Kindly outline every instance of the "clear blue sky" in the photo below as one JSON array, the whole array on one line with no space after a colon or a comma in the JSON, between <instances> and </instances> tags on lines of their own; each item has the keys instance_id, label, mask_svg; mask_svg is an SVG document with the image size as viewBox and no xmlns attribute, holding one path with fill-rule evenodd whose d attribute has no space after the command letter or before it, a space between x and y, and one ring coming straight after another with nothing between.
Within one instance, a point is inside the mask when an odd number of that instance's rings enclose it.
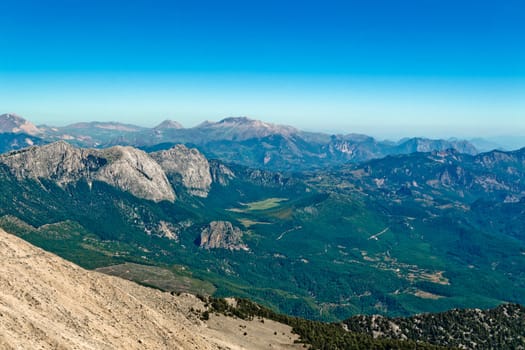
<instances>
[{"instance_id":1,"label":"clear blue sky","mask_svg":"<svg viewBox=\"0 0 525 350\"><path fill-rule=\"evenodd\" d=\"M60 125L81 120L115 120L151 126L169 117L190 127L206 119L217 120L223 117L245 115L268 121L289 124L302 128L344 132L360 132L383 137L426 136L525 135L525 2L521 0L461 0L263 1L160 1L0 0L0 112L16 112L35 122Z\"/></svg>"}]
</instances>

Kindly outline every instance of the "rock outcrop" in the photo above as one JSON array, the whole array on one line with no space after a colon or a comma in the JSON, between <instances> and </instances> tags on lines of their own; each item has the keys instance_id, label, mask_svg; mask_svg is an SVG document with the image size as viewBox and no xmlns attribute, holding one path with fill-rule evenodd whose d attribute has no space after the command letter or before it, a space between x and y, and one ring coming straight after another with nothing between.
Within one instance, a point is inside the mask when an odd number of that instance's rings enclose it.
<instances>
[{"instance_id":1,"label":"rock outcrop","mask_svg":"<svg viewBox=\"0 0 525 350\"><path fill-rule=\"evenodd\" d=\"M18 178L49 179L61 186L84 179L88 182L97 181L104 182L130 193L138 197L158 202L164 200L175 201L175 194L161 167L143 151L130 147L124 147L118 146L102 150L76 148L62 141L39 147L32 147L9 153L0 157L0 163L7 165L12 173Z\"/></svg>"},{"instance_id":2,"label":"rock outcrop","mask_svg":"<svg viewBox=\"0 0 525 350\"><path fill-rule=\"evenodd\" d=\"M116 187L129 192L138 197L152 200L157 202L162 200L175 201L175 194L173 189L167 179L166 175L158 163L157 163L143 151L130 147L116 146L99 152L106 159L110 160L107 165L101 168L96 175L97 180L103 181Z\"/></svg>"},{"instance_id":3,"label":"rock outcrop","mask_svg":"<svg viewBox=\"0 0 525 350\"><path fill-rule=\"evenodd\" d=\"M169 178L175 179L179 177L182 184L188 191L192 195L203 197L207 197L212 181L210 170L210 165L205 156L196 149L190 149L183 145L177 145L170 149L156 152L150 154L151 157L158 162Z\"/></svg>"},{"instance_id":4,"label":"rock outcrop","mask_svg":"<svg viewBox=\"0 0 525 350\"><path fill-rule=\"evenodd\" d=\"M236 177L234 172L229 168L225 165L219 161L215 160L210 160L210 170L213 182L219 184L223 186L227 186L230 182L232 180Z\"/></svg>"},{"instance_id":5,"label":"rock outcrop","mask_svg":"<svg viewBox=\"0 0 525 350\"><path fill-rule=\"evenodd\" d=\"M239 228L231 224L231 222L225 221L212 221L209 225L204 228L201 232L199 240L199 246L206 249L211 249L220 248L232 250L249 250L248 246L242 242L243 231Z\"/></svg>"}]
</instances>

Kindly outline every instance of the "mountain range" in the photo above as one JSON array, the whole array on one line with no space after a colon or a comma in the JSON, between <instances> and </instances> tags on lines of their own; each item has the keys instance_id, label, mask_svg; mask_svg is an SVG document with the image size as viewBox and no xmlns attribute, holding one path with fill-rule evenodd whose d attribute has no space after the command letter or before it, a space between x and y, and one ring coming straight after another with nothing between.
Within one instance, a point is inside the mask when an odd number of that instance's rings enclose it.
<instances>
[{"instance_id":1,"label":"mountain range","mask_svg":"<svg viewBox=\"0 0 525 350\"><path fill-rule=\"evenodd\" d=\"M6 133L26 134L27 141L2 141L5 145L0 151L6 151L31 145L62 140L77 146L103 148L116 145L137 147L148 151L168 149L177 144L182 144L199 149L205 156L252 167L280 171L299 171L325 168L351 162L355 163L395 154L406 154L417 152L439 151L453 148L462 153L475 154L479 151L466 140L434 140L422 138L403 139L397 142L379 141L369 136L356 134L334 135L301 131L292 127L268 123L243 117L227 118L217 122L206 121L192 128L183 128L178 122L167 120L152 129L122 123L104 122L78 123L62 127L36 126L21 117L11 114L2 114L0 118L0 130L2 137L10 140Z\"/></svg>"}]
</instances>

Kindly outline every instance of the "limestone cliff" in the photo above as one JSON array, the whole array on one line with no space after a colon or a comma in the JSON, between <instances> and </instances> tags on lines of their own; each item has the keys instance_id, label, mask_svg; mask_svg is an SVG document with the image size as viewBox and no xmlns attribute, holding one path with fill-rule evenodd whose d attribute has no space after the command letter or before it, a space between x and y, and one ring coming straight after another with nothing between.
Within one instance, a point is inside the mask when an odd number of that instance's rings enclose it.
<instances>
[{"instance_id":1,"label":"limestone cliff","mask_svg":"<svg viewBox=\"0 0 525 350\"><path fill-rule=\"evenodd\" d=\"M158 163L157 163L143 151L130 147L116 146L99 152L104 158L110 160L107 165L101 168L96 175L96 179L100 180L133 194L138 197L158 201L166 200L171 201L175 201L175 194L164 172Z\"/></svg>"},{"instance_id":2,"label":"limestone cliff","mask_svg":"<svg viewBox=\"0 0 525 350\"><path fill-rule=\"evenodd\" d=\"M179 177L182 184L188 191L192 195L203 197L207 197L212 181L210 170L210 165L205 156L196 149L190 149L183 145L177 145L170 149L151 153L150 156L158 162L167 175L171 178Z\"/></svg>"},{"instance_id":3,"label":"limestone cliff","mask_svg":"<svg viewBox=\"0 0 525 350\"><path fill-rule=\"evenodd\" d=\"M117 147L101 150L76 148L63 141L54 143L39 147L32 147L10 153L0 156L0 164L5 164L15 176L19 178L46 179L54 181L60 186L76 182L84 178L87 182L102 181L138 197L158 202L164 200L175 201L175 194L161 167L143 151L130 147Z\"/></svg>"}]
</instances>

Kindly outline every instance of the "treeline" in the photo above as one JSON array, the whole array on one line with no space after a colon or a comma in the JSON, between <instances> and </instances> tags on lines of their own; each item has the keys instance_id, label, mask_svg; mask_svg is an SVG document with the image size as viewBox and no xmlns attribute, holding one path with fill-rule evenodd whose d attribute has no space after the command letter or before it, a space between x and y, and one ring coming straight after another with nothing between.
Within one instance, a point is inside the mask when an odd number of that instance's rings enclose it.
<instances>
[{"instance_id":1,"label":"treeline","mask_svg":"<svg viewBox=\"0 0 525 350\"><path fill-rule=\"evenodd\" d=\"M209 312L221 313L227 316L236 317L243 319L252 319L255 317L260 317L276 321L290 326L293 330L300 338L298 342L311 349L327 350L376 349L380 350L385 349L416 349L420 350L433 349L442 349L444 348L423 342L418 342L411 340L387 339L376 339L371 336L366 334L346 331L340 323L327 323L283 315L245 299L236 299L236 305L232 306L224 298L202 297L201 298L209 309L203 313L203 319L209 318Z\"/></svg>"}]
</instances>

